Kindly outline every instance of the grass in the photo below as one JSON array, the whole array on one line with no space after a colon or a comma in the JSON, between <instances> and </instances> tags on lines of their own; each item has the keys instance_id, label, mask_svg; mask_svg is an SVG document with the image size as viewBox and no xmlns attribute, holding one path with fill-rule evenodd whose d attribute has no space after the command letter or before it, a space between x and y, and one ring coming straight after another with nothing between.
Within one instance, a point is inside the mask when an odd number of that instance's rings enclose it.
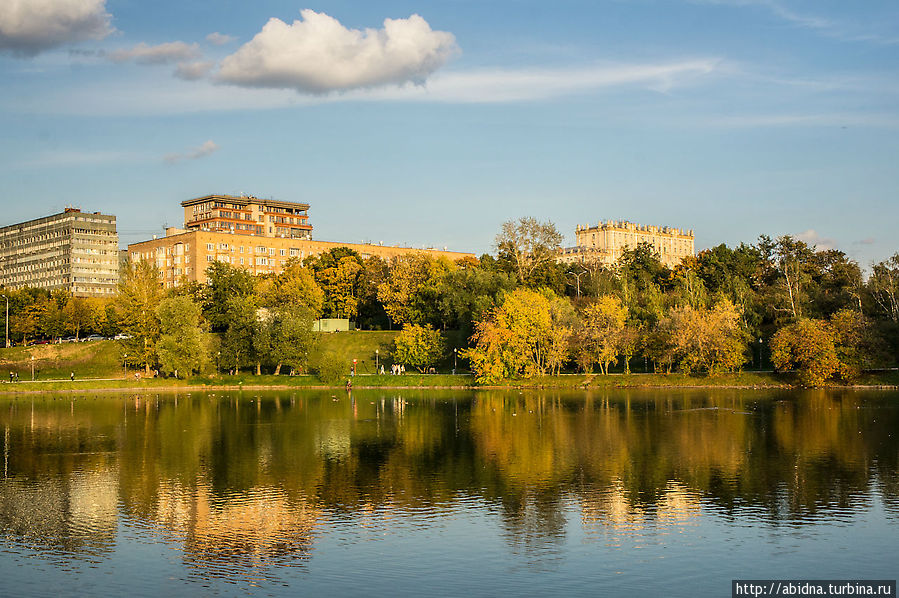
<instances>
[{"instance_id":1,"label":"grass","mask_svg":"<svg viewBox=\"0 0 899 598\"><path fill-rule=\"evenodd\" d=\"M196 377L186 380L144 378L136 380L130 367L128 377L124 378L119 343L112 341L0 348L0 392L142 388L215 387L316 387L327 386L314 376L255 376L246 371L234 376L216 376ZM797 385L793 375L768 372L739 372L715 376L642 373L599 375L570 374L504 381L496 386L516 388L572 388L665 387L729 387L776 388ZM470 375L426 374L410 371L404 376L377 375L375 371L376 358L388 368L392 362L390 356L397 331L355 331L320 335L320 349L337 352L349 359L357 359L357 375L353 380L354 387L474 387L474 380ZM865 386L899 386L899 371L889 370L877 372L866 372L852 385ZM19 373L19 384L9 384L7 376L10 371ZM439 368L444 373L452 368L452 357ZM31 383L31 356L34 360L36 383ZM330 387L344 387L346 377ZM68 379L73 371L76 378L74 383ZM830 386L852 386L835 383Z\"/></svg>"}]
</instances>

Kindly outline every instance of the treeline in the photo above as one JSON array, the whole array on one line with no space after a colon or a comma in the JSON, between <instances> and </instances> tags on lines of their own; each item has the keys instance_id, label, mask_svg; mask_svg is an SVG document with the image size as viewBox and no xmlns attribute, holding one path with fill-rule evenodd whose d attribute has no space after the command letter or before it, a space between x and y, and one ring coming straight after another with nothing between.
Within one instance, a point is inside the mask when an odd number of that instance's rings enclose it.
<instances>
[{"instance_id":1,"label":"treeline","mask_svg":"<svg viewBox=\"0 0 899 598\"><path fill-rule=\"evenodd\" d=\"M211 371L302 372L312 369L325 379L335 379L349 371L345 356L317 352L311 323L319 317L348 318L364 329L402 329L392 360L424 371L447 357L450 349L442 333L457 329L470 343L459 351L481 383L577 370L608 373L610 368L715 373L746 368L796 370L804 384L815 385L834 377L850 381L864 369L894 365L899 346L899 254L873 266L866 280L859 265L838 250L817 251L798 239L760 237L755 244L719 245L671 269L664 266L648 244L626 252L614 267L595 262L561 264L554 261L562 238L553 225L526 218L504 224L496 239L496 254L454 262L416 253L388 261L339 248L318 256L289 262L281 274L257 277L224 263L211 264L205 285L184 283L169 291L162 290L156 269L146 262L125 265L117 298L110 300L72 298L63 292L10 291L10 332L16 340L92 333L129 336L123 342L127 362L181 376Z\"/></svg>"}]
</instances>

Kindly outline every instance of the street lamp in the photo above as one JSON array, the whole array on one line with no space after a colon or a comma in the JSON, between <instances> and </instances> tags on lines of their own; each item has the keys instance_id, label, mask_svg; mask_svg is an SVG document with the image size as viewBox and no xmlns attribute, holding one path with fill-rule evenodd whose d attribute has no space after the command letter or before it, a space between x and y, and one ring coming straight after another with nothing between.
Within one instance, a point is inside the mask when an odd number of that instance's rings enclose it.
<instances>
[{"instance_id":1,"label":"street lamp","mask_svg":"<svg viewBox=\"0 0 899 598\"><path fill-rule=\"evenodd\" d=\"M758 341L759 345L758 346L758 353L759 371L763 370L762 369L762 338L759 338Z\"/></svg>"},{"instance_id":2,"label":"street lamp","mask_svg":"<svg viewBox=\"0 0 899 598\"><path fill-rule=\"evenodd\" d=\"M128 354L124 354L123 357L123 366L125 378L127 379L127 360Z\"/></svg>"},{"instance_id":3,"label":"street lamp","mask_svg":"<svg viewBox=\"0 0 899 598\"><path fill-rule=\"evenodd\" d=\"M579 273L575 273L574 271L569 271L566 273L573 276L576 278L577 292L577 297L579 298L581 294L580 289L580 277L589 272L587 270L583 270L583 271Z\"/></svg>"},{"instance_id":4,"label":"street lamp","mask_svg":"<svg viewBox=\"0 0 899 598\"><path fill-rule=\"evenodd\" d=\"M455 375L457 370L457 366L458 348L454 348L454 362L453 375Z\"/></svg>"},{"instance_id":5,"label":"street lamp","mask_svg":"<svg viewBox=\"0 0 899 598\"><path fill-rule=\"evenodd\" d=\"M376 372L374 373L378 374L379 372L379 349L376 349L375 354L376 352Z\"/></svg>"},{"instance_id":6,"label":"street lamp","mask_svg":"<svg viewBox=\"0 0 899 598\"><path fill-rule=\"evenodd\" d=\"M31 358L31 367L32 381L36 380L35 379L34 368L34 355L31 355L30 360Z\"/></svg>"}]
</instances>

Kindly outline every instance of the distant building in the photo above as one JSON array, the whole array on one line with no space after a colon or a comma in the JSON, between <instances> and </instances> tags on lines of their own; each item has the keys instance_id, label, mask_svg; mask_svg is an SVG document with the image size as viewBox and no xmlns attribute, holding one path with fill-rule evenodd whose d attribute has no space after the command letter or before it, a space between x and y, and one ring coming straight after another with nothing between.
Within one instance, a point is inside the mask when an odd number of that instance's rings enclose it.
<instances>
[{"instance_id":1,"label":"distant building","mask_svg":"<svg viewBox=\"0 0 899 598\"><path fill-rule=\"evenodd\" d=\"M673 267L681 263L684 258L694 255L694 231L662 226L642 225L625 221L610 221L601 222L594 226L586 225L576 227L576 246L560 250L557 260L564 263L574 263L597 262L608 265L615 264L626 250L632 250L642 243L649 244L659 256L661 263L669 267Z\"/></svg>"},{"instance_id":2,"label":"distant building","mask_svg":"<svg viewBox=\"0 0 899 598\"><path fill-rule=\"evenodd\" d=\"M181 202L184 211L184 227L189 230L207 231L276 238L303 239L311 239L312 226L308 222L308 214L309 204L257 198L252 196L210 195Z\"/></svg>"},{"instance_id":3,"label":"distant building","mask_svg":"<svg viewBox=\"0 0 899 598\"><path fill-rule=\"evenodd\" d=\"M308 224L308 204L222 195L210 195L182 202L185 212L185 229L168 228L164 237L132 244L127 248L130 261L153 261L160 271L164 285L168 288L178 286L182 281L206 283L206 269L214 262L226 263L258 275L282 272L285 262L293 258L304 259L342 246L355 251L364 258L375 256L386 259L413 253L444 257L454 261L476 257L470 253L369 244L311 240L312 226Z\"/></svg>"},{"instance_id":4,"label":"distant building","mask_svg":"<svg viewBox=\"0 0 899 598\"><path fill-rule=\"evenodd\" d=\"M12 289L32 287L50 290L65 289L77 296L92 296L107 297L116 294L118 282L119 251L115 216L83 212L71 207L61 213L0 228L0 285Z\"/></svg>"}]
</instances>

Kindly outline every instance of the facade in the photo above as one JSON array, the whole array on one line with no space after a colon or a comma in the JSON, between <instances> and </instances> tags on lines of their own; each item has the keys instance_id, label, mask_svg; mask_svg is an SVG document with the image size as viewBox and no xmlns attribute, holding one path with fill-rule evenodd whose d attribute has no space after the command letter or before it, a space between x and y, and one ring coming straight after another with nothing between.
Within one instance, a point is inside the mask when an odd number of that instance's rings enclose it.
<instances>
[{"instance_id":1,"label":"facade","mask_svg":"<svg viewBox=\"0 0 899 598\"><path fill-rule=\"evenodd\" d=\"M181 202L184 211L184 225L186 229L193 230L232 233L238 235L258 236L270 238L311 239L312 226L308 222L308 214L309 204L257 198L252 196L210 195Z\"/></svg>"},{"instance_id":2,"label":"facade","mask_svg":"<svg viewBox=\"0 0 899 598\"><path fill-rule=\"evenodd\" d=\"M119 252L115 216L83 212L71 207L61 213L0 228L0 285L12 289L35 287L49 290L64 289L77 296L91 296L108 297L116 294L118 282Z\"/></svg>"},{"instance_id":3,"label":"facade","mask_svg":"<svg viewBox=\"0 0 899 598\"><path fill-rule=\"evenodd\" d=\"M565 263L597 262L609 265L615 264L627 249L634 250L641 242L650 245L659 256L661 263L670 268L677 266L685 258L694 255L694 231L662 226L642 225L625 221L610 221L600 222L596 226L585 225L576 227L576 246L560 250L558 261Z\"/></svg>"},{"instance_id":4,"label":"facade","mask_svg":"<svg viewBox=\"0 0 899 598\"><path fill-rule=\"evenodd\" d=\"M255 275L281 273L285 263L292 258L302 259L323 253L337 247L346 247L355 251L363 257L377 256L386 259L412 253L424 254L456 260L474 256L474 254L432 249L416 249L403 247L321 241L302 238L252 236L202 230L188 230L169 228L165 237L132 244L128 248L128 256L131 261L153 261L159 270L165 287L169 288L180 285L183 281L205 283L207 266L217 261L248 270Z\"/></svg>"}]
</instances>

